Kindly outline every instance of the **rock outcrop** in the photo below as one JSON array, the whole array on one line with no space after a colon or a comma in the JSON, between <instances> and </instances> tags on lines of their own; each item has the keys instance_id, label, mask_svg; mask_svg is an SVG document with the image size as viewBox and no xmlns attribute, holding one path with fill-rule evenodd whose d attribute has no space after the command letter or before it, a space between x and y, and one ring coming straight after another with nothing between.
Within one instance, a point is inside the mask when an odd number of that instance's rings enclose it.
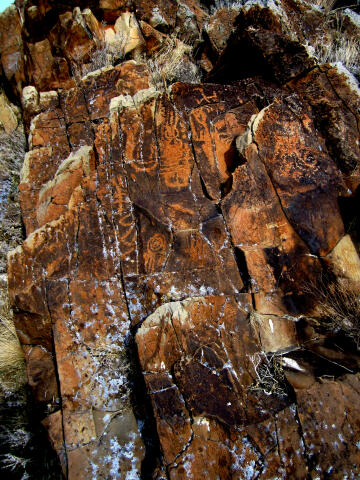
<instances>
[{"instance_id":1,"label":"rock outcrop","mask_svg":"<svg viewBox=\"0 0 360 480\"><path fill-rule=\"evenodd\" d=\"M321 278L350 292L360 288L358 214L360 97L354 77L339 64L320 64L304 41L314 44L333 27L325 26L325 14L308 4L294 1L234 2L225 9L213 9L212 2L107 1L70 3L21 1L2 14L0 21L12 33L5 39L0 36L1 63L8 87L20 100L29 142L19 186L26 240L8 255L9 285L17 330L26 357L28 378L38 404L47 405L49 414L43 421L62 464L64 476L69 479L156 478L182 479L305 478L355 478L360 474L359 384L360 356L345 324L330 328L319 303L323 293Z\"/></svg>"}]
</instances>

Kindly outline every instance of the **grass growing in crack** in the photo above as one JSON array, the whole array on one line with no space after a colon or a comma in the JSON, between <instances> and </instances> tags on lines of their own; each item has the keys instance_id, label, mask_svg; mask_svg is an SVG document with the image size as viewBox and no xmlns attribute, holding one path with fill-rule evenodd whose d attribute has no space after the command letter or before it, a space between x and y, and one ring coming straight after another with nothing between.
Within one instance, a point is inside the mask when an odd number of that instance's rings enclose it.
<instances>
[{"instance_id":1,"label":"grass growing in crack","mask_svg":"<svg viewBox=\"0 0 360 480\"><path fill-rule=\"evenodd\" d=\"M350 38L340 35L333 35L330 40L324 44L320 41L314 46L315 52L315 56L320 63L336 63L341 62L349 71L355 75L360 75L360 69L359 59L360 53L360 39L352 37Z\"/></svg>"},{"instance_id":2,"label":"grass growing in crack","mask_svg":"<svg viewBox=\"0 0 360 480\"><path fill-rule=\"evenodd\" d=\"M124 51L126 43L126 37L121 41L121 46L117 47L104 43L91 56L91 62L83 66L82 76L86 75L91 72L98 70L102 68L112 66L116 64L120 60L124 59L125 55Z\"/></svg>"},{"instance_id":3,"label":"grass growing in crack","mask_svg":"<svg viewBox=\"0 0 360 480\"><path fill-rule=\"evenodd\" d=\"M106 67L112 67L125 58L125 50L129 37L124 33L117 35L117 42L113 45L102 41L91 54L90 62L82 65L73 64L71 68L76 81L79 82L83 76Z\"/></svg>"}]
</instances>

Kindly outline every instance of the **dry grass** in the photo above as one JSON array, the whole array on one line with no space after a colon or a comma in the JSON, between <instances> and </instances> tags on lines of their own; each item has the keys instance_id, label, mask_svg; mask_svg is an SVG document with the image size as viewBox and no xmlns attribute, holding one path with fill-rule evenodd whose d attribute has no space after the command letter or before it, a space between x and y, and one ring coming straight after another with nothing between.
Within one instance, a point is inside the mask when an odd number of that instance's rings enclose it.
<instances>
[{"instance_id":1,"label":"dry grass","mask_svg":"<svg viewBox=\"0 0 360 480\"><path fill-rule=\"evenodd\" d=\"M73 64L71 68L75 79L78 81L84 76L101 68L113 66L125 58L125 51L128 40L128 36L124 34L120 36L118 33L116 45L107 44L104 40L92 53L90 62L82 65Z\"/></svg>"},{"instance_id":2,"label":"dry grass","mask_svg":"<svg viewBox=\"0 0 360 480\"><path fill-rule=\"evenodd\" d=\"M167 85L178 81L186 83L201 83L201 78L200 69L191 60L193 51L193 47L171 37L169 39L160 51L151 58L145 60L148 67L151 73L151 80L154 86L159 90L166 89Z\"/></svg>"},{"instance_id":3,"label":"dry grass","mask_svg":"<svg viewBox=\"0 0 360 480\"><path fill-rule=\"evenodd\" d=\"M344 17L342 13L337 11L325 11L324 18L325 23L315 41L312 42L313 54L319 63L342 63L353 75L360 75L360 65L359 61L360 55L360 39L354 30L352 35L344 27Z\"/></svg>"},{"instance_id":4,"label":"dry grass","mask_svg":"<svg viewBox=\"0 0 360 480\"><path fill-rule=\"evenodd\" d=\"M322 8L327 12L331 11L333 8L336 2L336 0L312 0L311 4L318 6Z\"/></svg>"},{"instance_id":5,"label":"dry grass","mask_svg":"<svg viewBox=\"0 0 360 480\"><path fill-rule=\"evenodd\" d=\"M8 304L6 292L2 289L0 293L0 388L3 394L7 395L15 392L25 384L26 380L24 358L23 352L18 339L12 319L12 312Z\"/></svg>"},{"instance_id":6,"label":"dry grass","mask_svg":"<svg viewBox=\"0 0 360 480\"><path fill-rule=\"evenodd\" d=\"M94 52L91 57L91 63L84 65L82 75L85 75L89 73L100 69L105 67L112 66L120 60L124 59L125 55L126 38L125 37L121 43L120 47L115 47L111 45L104 43L101 46L101 47Z\"/></svg>"},{"instance_id":7,"label":"dry grass","mask_svg":"<svg viewBox=\"0 0 360 480\"><path fill-rule=\"evenodd\" d=\"M360 39L355 37L350 38L342 34L338 33L331 36L331 38L323 43L321 38L314 46L315 52L315 56L320 63L334 63L341 62L349 71L355 75L359 75L360 71L360 66L359 62L360 54Z\"/></svg>"},{"instance_id":8,"label":"dry grass","mask_svg":"<svg viewBox=\"0 0 360 480\"><path fill-rule=\"evenodd\" d=\"M317 307L316 312L318 319L311 319L331 333L335 334L342 333L354 341L358 349L360 349L360 288L351 284L346 281L335 281L329 284L324 280L320 280L317 285L310 285L307 289L317 302Z\"/></svg>"},{"instance_id":9,"label":"dry grass","mask_svg":"<svg viewBox=\"0 0 360 480\"><path fill-rule=\"evenodd\" d=\"M210 10L212 15L213 14L219 10L224 9L239 9L243 6L243 2L240 0L215 0L213 5Z\"/></svg>"}]
</instances>

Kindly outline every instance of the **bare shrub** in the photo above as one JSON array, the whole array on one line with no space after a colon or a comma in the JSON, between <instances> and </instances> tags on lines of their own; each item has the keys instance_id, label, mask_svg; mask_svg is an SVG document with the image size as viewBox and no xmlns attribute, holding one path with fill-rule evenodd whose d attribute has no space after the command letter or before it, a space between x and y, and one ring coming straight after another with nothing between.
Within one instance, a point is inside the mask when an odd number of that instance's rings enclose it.
<instances>
[{"instance_id":1,"label":"bare shrub","mask_svg":"<svg viewBox=\"0 0 360 480\"><path fill-rule=\"evenodd\" d=\"M272 353L267 354L264 352L259 352L249 357L254 369L256 376L256 380L254 384L249 387L251 390L264 392L267 395L287 395L286 381L282 365L281 364L280 357Z\"/></svg>"},{"instance_id":2,"label":"bare shrub","mask_svg":"<svg viewBox=\"0 0 360 480\"><path fill-rule=\"evenodd\" d=\"M11 472L20 468L25 469L26 465L29 461L29 459L26 459L22 458L10 453L4 455L1 459L1 463L3 464L5 468L10 470Z\"/></svg>"},{"instance_id":3,"label":"bare shrub","mask_svg":"<svg viewBox=\"0 0 360 480\"><path fill-rule=\"evenodd\" d=\"M24 448L29 442L31 437L31 433L25 429L21 422L19 424L15 424L14 429L4 428L0 433L0 441L8 443L10 447L14 448L19 447Z\"/></svg>"}]
</instances>

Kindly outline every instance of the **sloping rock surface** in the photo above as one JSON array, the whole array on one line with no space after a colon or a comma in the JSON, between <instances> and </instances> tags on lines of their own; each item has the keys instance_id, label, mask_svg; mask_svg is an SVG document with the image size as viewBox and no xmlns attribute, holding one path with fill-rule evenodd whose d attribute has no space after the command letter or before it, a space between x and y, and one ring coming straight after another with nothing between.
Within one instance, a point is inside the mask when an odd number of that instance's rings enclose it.
<instances>
[{"instance_id":1,"label":"sloping rock surface","mask_svg":"<svg viewBox=\"0 0 360 480\"><path fill-rule=\"evenodd\" d=\"M68 479L153 478L188 479L299 478L356 478L360 475L359 382L359 355L351 340L318 332L308 318L319 318L316 299L308 290L324 272L343 284L359 285L359 256L355 224L359 177L359 96L354 79L338 65L318 65L304 45L304 30L315 36L323 14L302 2L252 2L214 13L198 1L175 2L82 1L75 9L64 2L17 2L0 19L11 27L12 39L1 39L1 60L8 83L21 100L29 147L21 174L20 201L27 239L8 256L9 285L18 333L26 356L29 382L39 403L48 405L49 414L43 421ZM169 86L166 71L154 71L155 60L169 59L167 49L183 53L188 75L194 63L184 41L189 37L198 47L198 59L206 81L199 83L176 82ZM89 70L99 48L113 63ZM110 47L115 41L122 47L116 55ZM19 59L11 65L10 55Z\"/></svg>"}]
</instances>

